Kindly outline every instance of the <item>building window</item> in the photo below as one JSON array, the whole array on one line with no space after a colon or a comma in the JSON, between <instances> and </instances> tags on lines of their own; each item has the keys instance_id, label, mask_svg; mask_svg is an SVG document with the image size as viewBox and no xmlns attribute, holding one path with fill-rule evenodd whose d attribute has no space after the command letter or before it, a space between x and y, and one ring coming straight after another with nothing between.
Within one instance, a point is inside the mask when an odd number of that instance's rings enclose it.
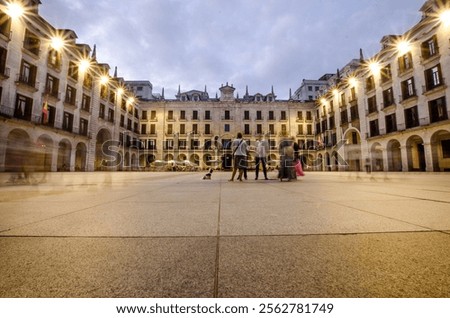
<instances>
[{"instance_id":1,"label":"building window","mask_svg":"<svg viewBox=\"0 0 450 318\"><path fill-rule=\"evenodd\" d=\"M87 112L90 112L90 106L91 100L90 96L83 94L82 99L82 105L81 109Z\"/></svg>"},{"instance_id":2,"label":"building window","mask_svg":"<svg viewBox=\"0 0 450 318\"><path fill-rule=\"evenodd\" d=\"M9 39L10 38L11 30L11 18L6 14L2 12L0 12L0 34Z\"/></svg>"},{"instance_id":3,"label":"building window","mask_svg":"<svg viewBox=\"0 0 450 318\"><path fill-rule=\"evenodd\" d=\"M173 120L174 119L173 115L173 111L171 110L169 110L168 113L167 119L169 120Z\"/></svg>"},{"instance_id":4,"label":"building window","mask_svg":"<svg viewBox=\"0 0 450 318\"><path fill-rule=\"evenodd\" d=\"M181 135L185 135L186 133L186 125L184 124L180 124L180 133Z\"/></svg>"},{"instance_id":5,"label":"building window","mask_svg":"<svg viewBox=\"0 0 450 318\"><path fill-rule=\"evenodd\" d=\"M67 104L74 105L76 104L76 89L73 87L69 85L67 85L65 99L65 101Z\"/></svg>"},{"instance_id":6,"label":"building window","mask_svg":"<svg viewBox=\"0 0 450 318\"><path fill-rule=\"evenodd\" d=\"M49 66L55 69L60 70L62 63L62 54L56 50L54 49L50 49L49 52L47 61Z\"/></svg>"},{"instance_id":7,"label":"building window","mask_svg":"<svg viewBox=\"0 0 450 318\"><path fill-rule=\"evenodd\" d=\"M224 127L224 132L230 132L230 125L229 124L225 124Z\"/></svg>"},{"instance_id":8,"label":"building window","mask_svg":"<svg viewBox=\"0 0 450 318\"><path fill-rule=\"evenodd\" d=\"M197 124L193 124L192 126L192 130L193 134L198 134L198 125Z\"/></svg>"},{"instance_id":9,"label":"building window","mask_svg":"<svg viewBox=\"0 0 450 318\"><path fill-rule=\"evenodd\" d=\"M245 135L249 135L250 133L250 126L249 124L245 124L244 127L244 133Z\"/></svg>"},{"instance_id":10,"label":"building window","mask_svg":"<svg viewBox=\"0 0 450 318\"><path fill-rule=\"evenodd\" d=\"M385 108L394 104L394 96L392 87L391 87L386 90L383 91L383 102L384 108Z\"/></svg>"},{"instance_id":11,"label":"building window","mask_svg":"<svg viewBox=\"0 0 450 318\"><path fill-rule=\"evenodd\" d=\"M340 96L340 105L341 107L346 105L345 94L346 93L342 93Z\"/></svg>"},{"instance_id":12,"label":"building window","mask_svg":"<svg viewBox=\"0 0 450 318\"><path fill-rule=\"evenodd\" d=\"M59 79L50 75L51 74L47 74L46 85L45 90L46 94L48 94L54 97L58 98L59 84Z\"/></svg>"},{"instance_id":13,"label":"building window","mask_svg":"<svg viewBox=\"0 0 450 318\"><path fill-rule=\"evenodd\" d=\"M298 125L298 130L297 134L299 135L303 135L303 125L301 124Z\"/></svg>"},{"instance_id":14,"label":"building window","mask_svg":"<svg viewBox=\"0 0 450 318\"><path fill-rule=\"evenodd\" d=\"M124 128L125 126L125 117L122 113L120 117L120 127Z\"/></svg>"},{"instance_id":15,"label":"building window","mask_svg":"<svg viewBox=\"0 0 450 318\"><path fill-rule=\"evenodd\" d=\"M108 110L108 121L112 123L116 122L115 121L114 116L114 110L110 108Z\"/></svg>"},{"instance_id":16,"label":"building window","mask_svg":"<svg viewBox=\"0 0 450 318\"><path fill-rule=\"evenodd\" d=\"M281 111L281 118L279 119L283 120L287 120L286 111Z\"/></svg>"},{"instance_id":17,"label":"building window","mask_svg":"<svg viewBox=\"0 0 450 318\"><path fill-rule=\"evenodd\" d=\"M244 120L250 120L250 113L247 109L245 112L244 110Z\"/></svg>"},{"instance_id":18,"label":"building window","mask_svg":"<svg viewBox=\"0 0 450 318\"><path fill-rule=\"evenodd\" d=\"M369 124L370 130L370 135L371 137L378 136L379 134L379 130L378 119L372 121L371 120Z\"/></svg>"},{"instance_id":19,"label":"building window","mask_svg":"<svg viewBox=\"0 0 450 318\"><path fill-rule=\"evenodd\" d=\"M297 114L297 120L303 120L303 112L302 111L298 111Z\"/></svg>"},{"instance_id":20,"label":"building window","mask_svg":"<svg viewBox=\"0 0 450 318\"><path fill-rule=\"evenodd\" d=\"M311 121L312 119L312 112L311 111L307 111L306 114L306 119L307 121Z\"/></svg>"},{"instance_id":21,"label":"building window","mask_svg":"<svg viewBox=\"0 0 450 318\"><path fill-rule=\"evenodd\" d=\"M29 63L24 60L22 60L20 74L18 81L32 87L35 87L35 83L37 70L37 67Z\"/></svg>"},{"instance_id":22,"label":"building window","mask_svg":"<svg viewBox=\"0 0 450 318\"><path fill-rule=\"evenodd\" d=\"M105 85L101 85L100 90L100 96L102 99L106 99L107 97L107 86Z\"/></svg>"},{"instance_id":23,"label":"building window","mask_svg":"<svg viewBox=\"0 0 450 318\"><path fill-rule=\"evenodd\" d=\"M84 87L90 89L92 88L93 80L93 78L91 74L87 72L84 74L83 85Z\"/></svg>"},{"instance_id":24,"label":"building window","mask_svg":"<svg viewBox=\"0 0 450 318\"><path fill-rule=\"evenodd\" d=\"M39 55L40 45L40 41L38 37L27 29L25 33L24 46L25 49L37 56Z\"/></svg>"},{"instance_id":25,"label":"building window","mask_svg":"<svg viewBox=\"0 0 450 318\"><path fill-rule=\"evenodd\" d=\"M147 132L147 124L142 124L141 127L141 134L146 134Z\"/></svg>"},{"instance_id":26,"label":"building window","mask_svg":"<svg viewBox=\"0 0 450 318\"><path fill-rule=\"evenodd\" d=\"M33 105L33 99L27 97L22 95L18 94L16 100L14 116L16 118L26 120L31 120L31 117Z\"/></svg>"},{"instance_id":27,"label":"building window","mask_svg":"<svg viewBox=\"0 0 450 318\"><path fill-rule=\"evenodd\" d=\"M105 109L106 109L104 104L100 104L99 107L99 118L104 119L105 117Z\"/></svg>"},{"instance_id":28,"label":"building window","mask_svg":"<svg viewBox=\"0 0 450 318\"><path fill-rule=\"evenodd\" d=\"M430 123L431 122L432 123L441 121L449 119L448 118L448 117L446 105L446 100L444 96L440 98L429 102Z\"/></svg>"},{"instance_id":29,"label":"building window","mask_svg":"<svg viewBox=\"0 0 450 318\"><path fill-rule=\"evenodd\" d=\"M152 110L150 114L150 120L156 120L156 111Z\"/></svg>"},{"instance_id":30,"label":"building window","mask_svg":"<svg viewBox=\"0 0 450 318\"><path fill-rule=\"evenodd\" d=\"M205 124L205 133L206 135L210 135L211 133L211 125L209 124Z\"/></svg>"},{"instance_id":31,"label":"building window","mask_svg":"<svg viewBox=\"0 0 450 318\"><path fill-rule=\"evenodd\" d=\"M358 107L357 105L350 107L351 120L354 121L359 120L359 116Z\"/></svg>"},{"instance_id":32,"label":"building window","mask_svg":"<svg viewBox=\"0 0 450 318\"><path fill-rule=\"evenodd\" d=\"M78 81L78 65L75 63L71 61L70 61L69 65L68 74L69 77L76 81Z\"/></svg>"},{"instance_id":33,"label":"building window","mask_svg":"<svg viewBox=\"0 0 450 318\"><path fill-rule=\"evenodd\" d=\"M282 124L281 127L281 134L282 136L286 136L288 135L287 130L287 126L284 124Z\"/></svg>"},{"instance_id":34,"label":"building window","mask_svg":"<svg viewBox=\"0 0 450 318\"><path fill-rule=\"evenodd\" d=\"M396 118L395 112L394 114L388 115L385 117L386 129L386 133L389 133L397 131L397 127Z\"/></svg>"},{"instance_id":35,"label":"building window","mask_svg":"<svg viewBox=\"0 0 450 318\"><path fill-rule=\"evenodd\" d=\"M341 116L341 125L348 124L348 114L347 109L343 109L345 110L342 110L340 114Z\"/></svg>"},{"instance_id":36,"label":"building window","mask_svg":"<svg viewBox=\"0 0 450 318\"><path fill-rule=\"evenodd\" d=\"M269 120L275 120L274 111L269 111Z\"/></svg>"},{"instance_id":37,"label":"building window","mask_svg":"<svg viewBox=\"0 0 450 318\"><path fill-rule=\"evenodd\" d=\"M308 91L312 91L311 92L313 91L313 87L312 86L308 86Z\"/></svg>"},{"instance_id":38,"label":"building window","mask_svg":"<svg viewBox=\"0 0 450 318\"><path fill-rule=\"evenodd\" d=\"M414 78L410 78L401 83L402 93L403 100L409 99L410 98L416 96Z\"/></svg>"},{"instance_id":39,"label":"building window","mask_svg":"<svg viewBox=\"0 0 450 318\"><path fill-rule=\"evenodd\" d=\"M205 110L205 120L211 120L211 111L209 110Z\"/></svg>"},{"instance_id":40,"label":"building window","mask_svg":"<svg viewBox=\"0 0 450 318\"><path fill-rule=\"evenodd\" d=\"M178 144L178 148L183 150L187 149L187 140L185 139L179 139Z\"/></svg>"},{"instance_id":41,"label":"building window","mask_svg":"<svg viewBox=\"0 0 450 318\"><path fill-rule=\"evenodd\" d=\"M262 125L261 124L257 124L256 128L257 132L257 134L262 134L263 133L262 129Z\"/></svg>"},{"instance_id":42,"label":"building window","mask_svg":"<svg viewBox=\"0 0 450 318\"><path fill-rule=\"evenodd\" d=\"M269 132L271 135L275 135L275 128L274 124L269 124Z\"/></svg>"},{"instance_id":43,"label":"building window","mask_svg":"<svg viewBox=\"0 0 450 318\"><path fill-rule=\"evenodd\" d=\"M437 55L439 52L438 46L437 43L437 39L436 35L430 39L422 43L421 50L422 48L422 55L423 59L428 59L432 57Z\"/></svg>"},{"instance_id":44,"label":"building window","mask_svg":"<svg viewBox=\"0 0 450 318\"><path fill-rule=\"evenodd\" d=\"M151 135L155 135L156 133L156 126L155 124L151 124L150 127L150 133Z\"/></svg>"},{"instance_id":45,"label":"building window","mask_svg":"<svg viewBox=\"0 0 450 318\"><path fill-rule=\"evenodd\" d=\"M334 116L330 116L329 119L329 129L334 129L335 127L335 123Z\"/></svg>"},{"instance_id":46,"label":"building window","mask_svg":"<svg viewBox=\"0 0 450 318\"><path fill-rule=\"evenodd\" d=\"M399 68L400 72L404 72L413 68L412 60L412 56L410 52L409 52L399 58L398 62L399 64Z\"/></svg>"},{"instance_id":47,"label":"building window","mask_svg":"<svg viewBox=\"0 0 450 318\"><path fill-rule=\"evenodd\" d=\"M416 106L404 110L405 118L406 129L411 128L419 126L418 107Z\"/></svg>"},{"instance_id":48,"label":"building window","mask_svg":"<svg viewBox=\"0 0 450 318\"><path fill-rule=\"evenodd\" d=\"M198 120L199 119L198 115L198 111L197 110L193 110L192 119L194 120Z\"/></svg>"},{"instance_id":49,"label":"building window","mask_svg":"<svg viewBox=\"0 0 450 318\"><path fill-rule=\"evenodd\" d=\"M173 139L168 139L166 140L165 141L165 150L171 150L173 149L174 143Z\"/></svg>"},{"instance_id":50,"label":"building window","mask_svg":"<svg viewBox=\"0 0 450 318\"><path fill-rule=\"evenodd\" d=\"M262 120L262 112L261 111L257 111L256 114L256 120Z\"/></svg>"},{"instance_id":51,"label":"building window","mask_svg":"<svg viewBox=\"0 0 450 318\"><path fill-rule=\"evenodd\" d=\"M229 110L225 110L224 117L225 120L230 120L231 119L230 112Z\"/></svg>"},{"instance_id":52,"label":"building window","mask_svg":"<svg viewBox=\"0 0 450 318\"><path fill-rule=\"evenodd\" d=\"M369 114L374 113L378 111L377 105L376 96L371 96L373 97L368 98L368 108Z\"/></svg>"},{"instance_id":53,"label":"building window","mask_svg":"<svg viewBox=\"0 0 450 318\"><path fill-rule=\"evenodd\" d=\"M391 80L392 79L391 66L390 64L387 65L381 69L381 82L384 83L385 83Z\"/></svg>"},{"instance_id":54,"label":"building window","mask_svg":"<svg viewBox=\"0 0 450 318\"><path fill-rule=\"evenodd\" d=\"M80 122L79 133L80 135L87 136L88 132L88 120L84 119L85 118L80 118Z\"/></svg>"},{"instance_id":55,"label":"building window","mask_svg":"<svg viewBox=\"0 0 450 318\"><path fill-rule=\"evenodd\" d=\"M371 76L366 79L366 91L370 91L374 89L375 89L375 83L374 78L375 77Z\"/></svg>"},{"instance_id":56,"label":"building window","mask_svg":"<svg viewBox=\"0 0 450 318\"><path fill-rule=\"evenodd\" d=\"M313 125L309 124L307 126L307 135L312 135L312 126Z\"/></svg>"},{"instance_id":57,"label":"building window","mask_svg":"<svg viewBox=\"0 0 450 318\"><path fill-rule=\"evenodd\" d=\"M442 75L441 68L440 64L436 65L436 66L426 70L425 73L426 85L426 89L429 90L433 89L441 85L442 83Z\"/></svg>"},{"instance_id":58,"label":"building window","mask_svg":"<svg viewBox=\"0 0 450 318\"><path fill-rule=\"evenodd\" d=\"M173 126L172 124L168 124L167 129L167 134L171 135L172 133L173 135Z\"/></svg>"},{"instance_id":59,"label":"building window","mask_svg":"<svg viewBox=\"0 0 450 318\"><path fill-rule=\"evenodd\" d=\"M70 113L66 112L64 112L63 117L63 122L62 129L66 131L71 132L73 131L73 121L74 115Z\"/></svg>"}]
</instances>

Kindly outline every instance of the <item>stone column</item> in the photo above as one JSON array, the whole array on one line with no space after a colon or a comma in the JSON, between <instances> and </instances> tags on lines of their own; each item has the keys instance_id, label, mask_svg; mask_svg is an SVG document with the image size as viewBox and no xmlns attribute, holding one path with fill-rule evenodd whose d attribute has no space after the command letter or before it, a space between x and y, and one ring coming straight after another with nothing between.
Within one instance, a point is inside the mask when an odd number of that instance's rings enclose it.
<instances>
[{"instance_id":1,"label":"stone column","mask_svg":"<svg viewBox=\"0 0 450 318\"><path fill-rule=\"evenodd\" d=\"M401 145L403 146L400 147L401 154L402 170L402 172L407 172L408 170L408 148L410 148L411 147Z\"/></svg>"},{"instance_id":2,"label":"stone column","mask_svg":"<svg viewBox=\"0 0 450 318\"><path fill-rule=\"evenodd\" d=\"M382 151L383 163L383 171L388 172L389 170L389 162L388 149L386 148L382 148L381 151Z\"/></svg>"},{"instance_id":3,"label":"stone column","mask_svg":"<svg viewBox=\"0 0 450 318\"><path fill-rule=\"evenodd\" d=\"M426 171L429 172L433 172L434 170L433 160L432 145L430 142L424 142L424 150L426 166Z\"/></svg>"}]
</instances>

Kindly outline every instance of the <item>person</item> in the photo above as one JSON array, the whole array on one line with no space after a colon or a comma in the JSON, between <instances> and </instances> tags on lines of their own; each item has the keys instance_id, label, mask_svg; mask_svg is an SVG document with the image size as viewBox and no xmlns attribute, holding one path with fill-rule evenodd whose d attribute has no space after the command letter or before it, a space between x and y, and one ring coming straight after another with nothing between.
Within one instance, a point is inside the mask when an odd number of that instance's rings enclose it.
<instances>
[{"instance_id":1,"label":"person","mask_svg":"<svg viewBox=\"0 0 450 318\"><path fill-rule=\"evenodd\" d=\"M247 151L248 146L242 136L242 133L238 133L237 138L233 141L231 146L233 154L233 170L231 178L229 181L234 181L234 177L239 169L239 174L237 180L242 181L243 174L246 169L247 161Z\"/></svg>"},{"instance_id":2,"label":"person","mask_svg":"<svg viewBox=\"0 0 450 318\"><path fill-rule=\"evenodd\" d=\"M293 137L282 140L280 143L279 147L280 161L280 165L278 177L282 182L282 179L288 179L288 181L296 179L296 174L294 166L296 158L298 155L299 148Z\"/></svg>"},{"instance_id":3,"label":"person","mask_svg":"<svg viewBox=\"0 0 450 318\"><path fill-rule=\"evenodd\" d=\"M258 180L259 172L261 163L263 171L265 179L266 180L268 180L267 173L267 154L269 150L269 146L268 142L264 139L264 135L260 140L258 140L256 145L255 172L255 180Z\"/></svg>"}]
</instances>

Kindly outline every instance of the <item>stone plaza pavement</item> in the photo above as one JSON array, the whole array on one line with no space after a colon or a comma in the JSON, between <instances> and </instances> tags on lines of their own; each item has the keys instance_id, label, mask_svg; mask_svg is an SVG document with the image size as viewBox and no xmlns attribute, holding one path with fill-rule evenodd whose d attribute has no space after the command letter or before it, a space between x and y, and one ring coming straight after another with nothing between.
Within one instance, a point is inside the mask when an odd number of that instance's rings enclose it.
<instances>
[{"instance_id":1,"label":"stone plaza pavement","mask_svg":"<svg viewBox=\"0 0 450 318\"><path fill-rule=\"evenodd\" d=\"M250 171L248 182L228 182L230 172L214 172L212 180L202 180L203 173L123 172L111 173L98 172L94 173L53 173L46 176L47 182L36 185L12 185L5 182L8 176L2 173L0 191L0 297L281 297L450 297L450 175L425 173L309 173L299 181L279 182L272 171L270 180L254 180L254 173Z\"/></svg>"}]
</instances>

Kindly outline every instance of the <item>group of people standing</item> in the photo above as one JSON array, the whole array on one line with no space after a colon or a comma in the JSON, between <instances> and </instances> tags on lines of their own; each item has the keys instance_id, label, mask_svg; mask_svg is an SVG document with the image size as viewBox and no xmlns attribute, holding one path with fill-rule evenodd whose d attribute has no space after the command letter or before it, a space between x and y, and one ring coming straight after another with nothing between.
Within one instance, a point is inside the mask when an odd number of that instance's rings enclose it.
<instances>
[{"instance_id":1,"label":"group of people standing","mask_svg":"<svg viewBox=\"0 0 450 318\"><path fill-rule=\"evenodd\" d=\"M278 177L281 181L284 179L292 180L297 178L296 172L294 168L299 158L299 147L293 138L289 138L282 141L279 146L280 162ZM233 156L233 168L231 177L229 181L233 182L237 172L238 174L237 180L243 181L243 177L247 181L247 172L248 154L250 150L250 147L243 138L242 133L238 133L236 138L231 145ZM262 164L262 168L265 180L269 180L267 173L267 157L269 153L269 142L262 137L257 140L255 150L255 180L258 180L260 167Z\"/></svg>"}]
</instances>

